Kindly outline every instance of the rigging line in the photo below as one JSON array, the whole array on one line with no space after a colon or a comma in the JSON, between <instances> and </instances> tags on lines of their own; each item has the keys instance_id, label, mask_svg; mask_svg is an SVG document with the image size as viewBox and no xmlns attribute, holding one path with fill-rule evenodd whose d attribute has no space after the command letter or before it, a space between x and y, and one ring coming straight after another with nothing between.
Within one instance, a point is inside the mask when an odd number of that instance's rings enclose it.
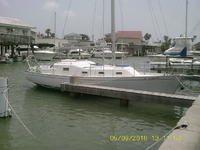
<instances>
[{"instance_id":1,"label":"rigging line","mask_svg":"<svg viewBox=\"0 0 200 150\"><path fill-rule=\"evenodd\" d=\"M103 37L102 35L103 39L103 59L102 57L103 65L103 72L104 70L105 59L104 56L104 50L105 46L104 43L105 45L104 31L105 21L104 23L105 19L104 21L105 17L105 0L103 0L102 3L103 3L102 8L102 14L103 12L102 17L102 31Z\"/></svg>"},{"instance_id":2,"label":"rigging line","mask_svg":"<svg viewBox=\"0 0 200 150\"><path fill-rule=\"evenodd\" d=\"M66 25L67 24L69 19L70 13L72 2L72 0L69 0L69 4L67 10L67 14L65 20L62 34L63 36L64 37Z\"/></svg>"},{"instance_id":3,"label":"rigging line","mask_svg":"<svg viewBox=\"0 0 200 150\"><path fill-rule=\"evenodd\" d=\"M200 26L200 19L195 26L194 26L189 34L190 35L196 31Z\"/></svg>"},{"instance_id":4,"label":"rigging line","mask_svg":"<svg viewBox=\"0 0 200 150\"><path fill-rule=\"evenodd\" d=\"M151 1L149 1L150 6L152 13L153 16L155 20L156 26L157 24L158 33L161 39L162 39L160 27L158 22L157 19L156 14L155 16L154 11Z\"/></svg>"},{"instance_id":5,"label":"rigging line","mask_svg":"<svg viewBox=\"0 0 200 150\"><path fill-rule=\"evenodd\" d=\"M147 2L150 13L152 19L152 23L155 36L158 38L159 37L157 32L156 27L154 20L154 19L151 8L150 3L150 2L151 1L147 0Z\"/></svg>"},{"instance_id":6,"label":"rigging line","mask_svg":"<svg viewBox=\"0 0 200 150\"><path fill-rule=\"evenodd\" d=\"M161 2L162 1L158 0L158 2L160 10L162 17L162 18L164 25L167 35L169 35L167 24L164 13L163 14L162 4L161 6Z\"/></svg>"},{"instance_id":7,"label":"rigging line","mask_svg":"<svg viewBox=\"0 0 200 150\"><path fill-rule=\"evenodd\" d=\"M92 22L92 38L95 38L94 37L94 29L95 23L95 19L97 8L97 0L93 0L95 1L93 13ZM94 40L95 39L93 39L93 40Z\"/></svg>"},{"instance_id":8,"label":"rigging line","mask_svg":"<svg viewBox=\"0 0 200 150\"><path fill-rule=\"evenodd\" d=\"M104 37L105 31L104 32L105 28L105 0L103 0L103 5L102 9L103 13L102 18L102 32L104 33L102 33Z\"/></svg>"},{"instance_id":9,"label":"rigging line","mask_svg":"<svg viewBox=\"0 0 200 150\"><path fill-rule=\"evenodd\" d=\"M124 28L124 17L123 10L122 6L123 8L121 0L118 0L119 4L120 11L121 19L121 29L123 32Z\"/></svg>"}]
</instances>

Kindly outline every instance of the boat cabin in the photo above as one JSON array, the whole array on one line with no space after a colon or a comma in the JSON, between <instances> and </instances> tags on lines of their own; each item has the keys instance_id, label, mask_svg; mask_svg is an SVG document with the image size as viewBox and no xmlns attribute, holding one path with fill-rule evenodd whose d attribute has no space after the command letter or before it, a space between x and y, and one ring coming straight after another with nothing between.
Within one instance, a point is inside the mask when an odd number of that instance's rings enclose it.
<instances>
[{"instance_id":1,"label":"boat cabin","mask_svg":"<svg viewBox=\"0 0 200 150\"><path fill-rule=\"evenodd\" d=\"M81 60L83 61L78 60L66 59L68 60L63 60L60 62L52 64L54 65L48 66L40 66L39 71L42 73L67 76L72 76L91 77L118 77L123 76L130 77L135 75L139 75L139 73L131 67L128 65L105 65L97 64L94 62L86 60Z\"/></svg>"}]
</instances>

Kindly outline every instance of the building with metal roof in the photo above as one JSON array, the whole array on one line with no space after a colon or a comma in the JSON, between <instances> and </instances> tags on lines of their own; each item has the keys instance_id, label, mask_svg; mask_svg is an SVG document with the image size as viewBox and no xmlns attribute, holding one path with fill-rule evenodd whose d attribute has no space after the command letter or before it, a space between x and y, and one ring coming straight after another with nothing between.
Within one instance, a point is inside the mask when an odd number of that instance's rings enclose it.
<instances>
[{"instance_id":1,"label":"building with metal roof","mask_svg":"<svg viewBox=\"0 0 200 150\"><path fill-rule=\"evenodd\" d=\"M1 17L0 18L0 44L3 45L16 45L20 44L23 45L31 43L34 41L34 37L32 35L35 33L30 30L36 28L20 20L15 18Z\"/></svg>"},{"instance_id":2,"label":"building with metal roof","mask_svg":"<svg viewBox=\"0 0 200 150\"><path fill-rule=\"evenodd\" d=\"M0 26L7 26L12 27L10 26L14 27L25 28L31 29L36 28L32 26L16 18L2 17L0 17Z\"/></svg>"},{"instance_id":3,"label":"building with metal roof","mask_svg":"<svg viewBox=\"0 0 200 150\"><path fill-rule=\"evenodd\" d=\"M14 54L15 48L19 45L32 45L30 44L34 43L36 34L32 29L36 28L16 18L0 17L0 56L4 56L6 52L7 53L10 53L11 58Z\"/></svg>"}]
</instances>

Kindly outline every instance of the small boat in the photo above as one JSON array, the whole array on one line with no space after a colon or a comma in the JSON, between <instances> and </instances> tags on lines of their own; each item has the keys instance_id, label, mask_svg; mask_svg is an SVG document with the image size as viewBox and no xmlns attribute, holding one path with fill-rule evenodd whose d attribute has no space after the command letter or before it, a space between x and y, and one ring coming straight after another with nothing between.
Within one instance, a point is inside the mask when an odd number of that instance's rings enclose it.
<instances>
[{"instance_id":1,"label":"small boat","mask_svg":"<svg viewBox=\"0 0 200 150\"><path fill-rule=\"evenodd\" d=\"M166 62L167 57L187 57L190 53L192 38L188 37L176 37L175 40L175 44L176 42L175 46L168 49L163 53L165 54L150 55L148 56L152 62Z\"/></svg>"},{"instance_id":2,"label":"small boat","mask_svg":"<svg viewBox=\"0 0 200 150\"><path fill-rule=\"evenodd\" d=\"M40 51L35 51L34 54L37 60L42 61L51 61L54 57L56 54L57 53L52 51L46 50L38 50Z\"/></svg>"},{"instance_id":3,"label":"small boat","mask_svg":"<svg viewBox=\"0 0 200 150\"><path fill-rule=\"evenodd\" d=\"M50 48L42 49L41 50L36 46L34 46L34 52L33 53L36 59L40 61L50 61L55 57L57 53L52 50L54 49Z\"/></svg>"},{"instance_id":4,"label":"small boat","mask_svg":"<svg viewBox=\"0 0 200 150\"><path fill-rule=\"evenodd\" d=\"M67 53L67 57L71 59L87 59L91 57L91 54L87 53L89 52L84 51L81 49L73 49L69 50L69 52Z\"/></svg>"},{"instance_id":5,"label":"small boat","mask_svg":"<svg viewBox=\"0 0 200 150\"><path fill-rule=\"evenodd\" d=\"M92 53L92 57L97 58L104 58L102 57L106 58L110 58L110 60L113 56L111 55L113 55L111 49L109 48L99 48L95 49ZM119 51L115 51L115 56L116 58L120 58L124 57L126 53L124 52Z\"/></svg>"}]
</instances>

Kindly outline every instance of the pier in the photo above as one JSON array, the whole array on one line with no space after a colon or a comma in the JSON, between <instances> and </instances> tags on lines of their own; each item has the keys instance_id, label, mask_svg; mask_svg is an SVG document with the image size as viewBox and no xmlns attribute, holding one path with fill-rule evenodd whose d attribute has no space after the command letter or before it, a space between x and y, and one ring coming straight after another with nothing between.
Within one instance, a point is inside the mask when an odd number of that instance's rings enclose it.
<instances>
[{"instance_id":1,"label":"pier","mask_svg":"<svg viewBox=\"0 0 200 150\"><path fill-rule=\"evenodd\" d=\"M70 79L70 83L65 83L61 84L61 90L64 92L68 92L72 95L81 94L86 94L99 96L115 98L120 100L120 104L128 106L129 102L132 101L142 102L149 103L156 103L172 105L181 106L188 106L190 107L187 111L185 115L180 120L177 124L165 137L164 141L159 148L159 150L167 150L171 149L171 150L175 149L180 150L198 150L200 146L199 142L200 140L200 125L199 121L200 105L200 97L185 96L172 94L167 94L154 92L126 89L109 87L92 85L85 85L76 83L73 77Z\"/></svg>"},{"instance_id":2,"label":"pier","mask_svg":"<svg viewBox=\"0 0 200 150\"><path fill-rule=\"evenodd\" d=\"M169 94L153 92L144 91L138 90L126 89L110 87L104 86L90 85L86 85L74 83L73 77L70 81L70 83L65 83L61 84L61 91L71 93L71 95L80 94L96 95L97 96L109 97L113 98L118 99L120 100L120 104L124 104L128 105L129 101L136 101L150 103L156 103L173 105L182 106L191 106L194 101L196 98L197 97L187 96L177 95L173 94Z\"/></svg>"},{"instance_id":3,"label":"pier","mask_svg":"<svg viewBox=\"0 0 200 150\"><path fill-rule=\"evenodd\" d=\"M200 109L200 95L195 101L192 106L192 107L189 108L186 113L185 116L182 117L177 124L177 128L178 127L182 126L182 128L178 128L173 130L171 134L168 135L168 137L178 137L178 140L177 140L170 138L165 140L160 147L159 150L175 150L173 149L180 150L199 150L200 148L200 123L199 119Z\"/></svg>"}]
</instances>

